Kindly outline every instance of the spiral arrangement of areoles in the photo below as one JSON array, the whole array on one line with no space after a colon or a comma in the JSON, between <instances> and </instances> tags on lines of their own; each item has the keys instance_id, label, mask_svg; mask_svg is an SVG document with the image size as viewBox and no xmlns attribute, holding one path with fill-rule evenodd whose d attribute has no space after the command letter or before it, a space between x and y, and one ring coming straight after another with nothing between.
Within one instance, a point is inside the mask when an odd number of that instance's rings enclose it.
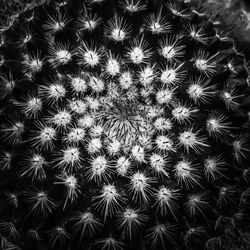
<instances>
[{"instance_id":1,"label":"spiral arrangement of areoles","mask_svg":"<svg viewBox=\"0 0 250 250\"><path fill-rule=\"evenodd\" d=\"M247 71L244 57L237 51L233 42L212 18L204 14L203 9L191 10L171 1L135 0L118 1L106 0L68 0L64 1L48 1L33 8L24 10L1 26L1 55L0 97L1 111L0 182L2 193L0 224L1 244L7 249L90 249L116 250L125 249L211 249L219 244L222 232L243 216L250 197L247 186L249 180L248 157L249 152L247 131L242 128L246 118L239 111L247 84Z\"/></svg>"}]
</instances>

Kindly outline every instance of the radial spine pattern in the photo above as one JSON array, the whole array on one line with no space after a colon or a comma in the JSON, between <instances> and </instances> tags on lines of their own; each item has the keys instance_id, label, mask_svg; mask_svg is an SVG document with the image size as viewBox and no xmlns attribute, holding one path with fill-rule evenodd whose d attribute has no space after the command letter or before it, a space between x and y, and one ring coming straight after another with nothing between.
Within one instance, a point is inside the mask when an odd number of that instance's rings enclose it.
<instances>
[{"instance_id":1,"label":"radial spine pattern","mask_svg":"<svg viewBox=\"0 0 250 250\"><path fill-rule=\"evenodd\" d=\"M191 10L185 4L174 1L132 0L121 1L103 0L57 0L41 3L34 7L22 11L0 26L0 123L0 172L1 203L0 228L1 246L5 249L100 249L104 250L163 249L212 249L220 244L222 233L245 215L250 196L247 187L249 183L249 151L247 130L242 126L246 121L245 114L239 112L244 98L248 76L244 56L240 54L226 32L222 32L212 16L207 16L203 9Z\"/></svg>"}]
</instances>

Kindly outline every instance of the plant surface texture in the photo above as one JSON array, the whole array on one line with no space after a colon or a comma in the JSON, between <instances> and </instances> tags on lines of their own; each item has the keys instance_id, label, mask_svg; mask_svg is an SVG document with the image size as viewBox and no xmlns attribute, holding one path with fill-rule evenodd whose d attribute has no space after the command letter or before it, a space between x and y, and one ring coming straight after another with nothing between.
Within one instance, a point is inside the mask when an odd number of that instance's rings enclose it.
<instances>
[{"instance_id":1,"label":"plant surface texture","mask_svg":"<svg viewBox=\"0 0 250 250\"><path fill-rule=\"evenodd\" d=\"M134 0L119 1L105 0L68 0L64 1L45 1L20 10L0 25L0 162L0 241L2 249L123 250L150 250L221 249L221 235L232 229L249 214L250 191L249 186L250 173L249 164L248 116L241 108L246 102L249 85L248 66L244 57L237 49L227 31L222 29L212 16L206 15L203 8L190 10L185 4L172 1Z\"/></svg>"}]
</instances>

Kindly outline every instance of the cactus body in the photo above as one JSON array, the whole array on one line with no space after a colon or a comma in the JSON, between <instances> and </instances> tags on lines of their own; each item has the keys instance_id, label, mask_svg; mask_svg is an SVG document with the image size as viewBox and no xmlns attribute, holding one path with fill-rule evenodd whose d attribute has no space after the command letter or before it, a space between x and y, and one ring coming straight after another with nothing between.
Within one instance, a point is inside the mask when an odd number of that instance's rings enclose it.
<instances>
[{"instance_id":1,"label":"cactus body","mask_svg":"<svg viewBox=\"0 0 250 250\"><path fill-rule=\"evenodd\" d=\"M12 22L2 26L0 54L1 58L0 99L1 110L0 181L3 196L0 232L5 249L13 245L17 249L104 249L112 250L129 249L210 249L212 242L218 243L222 232L235 222L237 213L244 216L247 184L248 138L242 126L246 118L238 112L246 87L247 71L244 66L244 57L235 50L234 44L226 34L222 34L213 19L202 12L186 9L184 4L176 4L171 2L130 0L123 1L99 0L83 1L75 0L45 2L21 12ZM244 203L241 196L244 192Z\"/></svg>"}]
</instances>

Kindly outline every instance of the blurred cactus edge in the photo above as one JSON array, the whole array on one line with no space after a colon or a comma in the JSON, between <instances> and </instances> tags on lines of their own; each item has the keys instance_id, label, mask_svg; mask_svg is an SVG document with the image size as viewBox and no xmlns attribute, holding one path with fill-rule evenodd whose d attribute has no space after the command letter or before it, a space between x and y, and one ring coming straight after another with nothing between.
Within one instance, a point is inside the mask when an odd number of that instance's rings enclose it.
<instances>
[{"instance_id":1,"label":"blurred cactus edge","mask_svg":"<svg viewBox=\"0 0 250 250\"><path fill-rule=\"evenodd\" d=\"M245 0L0 0L0 250L7 250L204 250L250 250L250 1Z\"/></svg>"}]
</instances>

